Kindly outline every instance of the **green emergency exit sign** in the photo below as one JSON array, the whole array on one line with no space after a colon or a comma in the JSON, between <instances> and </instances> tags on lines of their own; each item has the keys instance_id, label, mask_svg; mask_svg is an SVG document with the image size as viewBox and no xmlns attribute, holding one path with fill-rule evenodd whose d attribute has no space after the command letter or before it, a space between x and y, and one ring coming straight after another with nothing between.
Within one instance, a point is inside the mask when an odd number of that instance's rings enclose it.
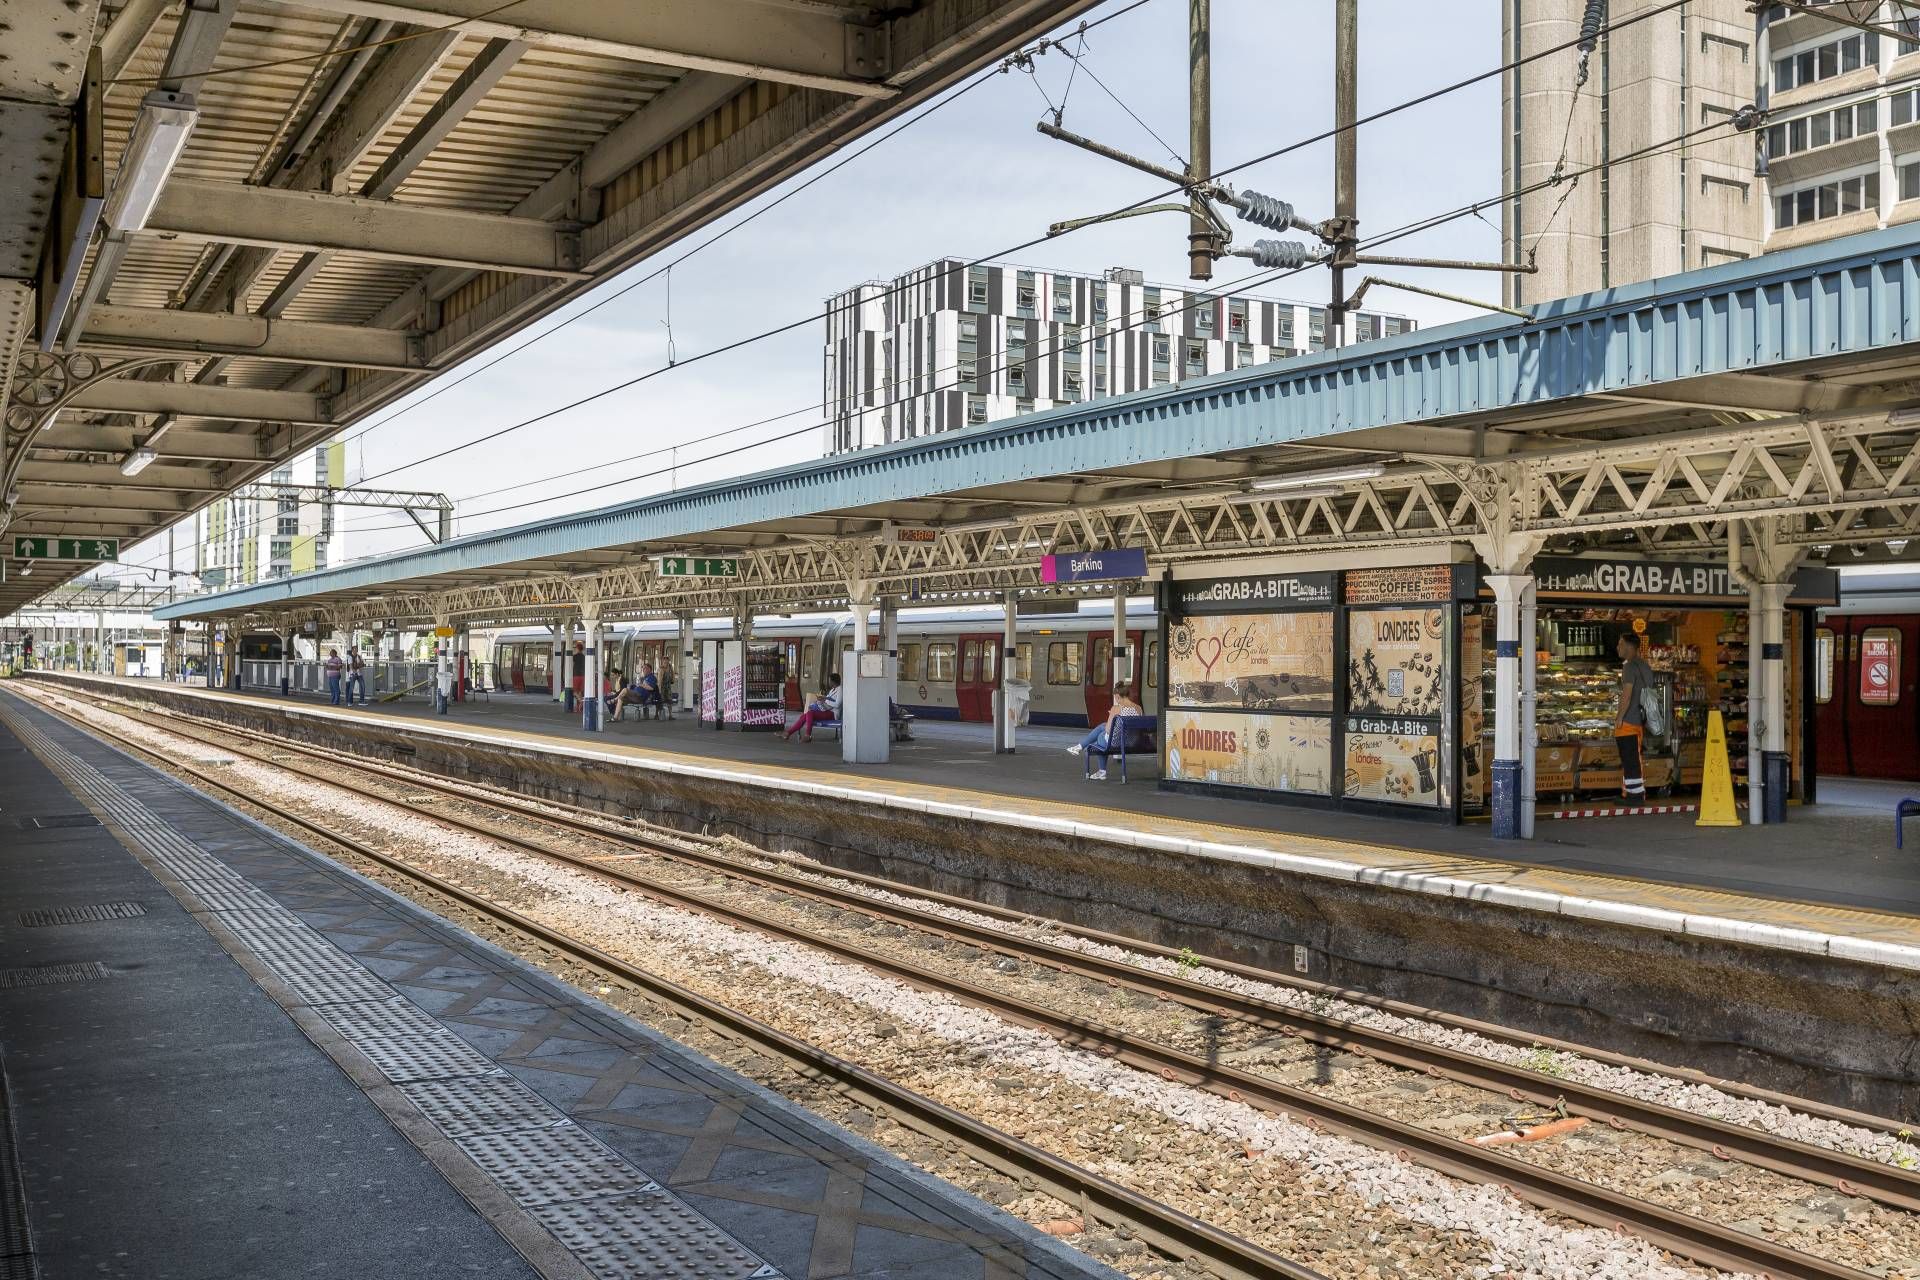
<instances>
[{"instance_id":1,"label":"green emergency exit sign","mask_svg":"<svg viewBox=\"0 0 1920 1280\"><path fill-rule=\"evenodd\" d=\"M659 575L665 577L701 577L738 578L740 574L740 562L738 558L707 558L664 556L657 561Z\"/></svg>"},{"instance_id":2,"label":"green emergency exit sign","mask_svg":"<svg viewBox=\"0 0 1920 1280\"><path fill-rule=\"evenodd\" d=\"M70 560L96 562L115 562L118 557L118 540L101 538L68 538L16 536L13 542L13 558L20 560Z\"/></svg>"}]
</instances>

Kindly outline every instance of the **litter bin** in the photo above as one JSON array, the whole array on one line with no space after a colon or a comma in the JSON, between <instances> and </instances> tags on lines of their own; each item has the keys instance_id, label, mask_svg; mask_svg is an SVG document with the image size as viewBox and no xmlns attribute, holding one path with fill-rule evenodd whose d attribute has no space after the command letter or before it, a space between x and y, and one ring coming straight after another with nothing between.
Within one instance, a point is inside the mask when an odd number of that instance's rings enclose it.
<instances>
[{"instance_id":1,"label":"litter bin","mask_svg":"<svg viewBox=\"0 0 1920 1280\"><path fill-rule=\"evenodd\" d=\"M1005 690L1012 723L1017 727L1026 727L1029 722L1029 706L1032 690L1032 684L1026 680L1008 677L1005 682Z\"/></svg>"}]
</instances>

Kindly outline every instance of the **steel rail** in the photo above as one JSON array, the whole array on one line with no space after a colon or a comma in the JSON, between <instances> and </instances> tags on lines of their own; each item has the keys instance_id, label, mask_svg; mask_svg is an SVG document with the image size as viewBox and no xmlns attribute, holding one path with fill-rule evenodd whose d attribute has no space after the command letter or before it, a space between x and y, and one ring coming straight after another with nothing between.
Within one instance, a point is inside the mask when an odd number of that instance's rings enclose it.
<instances>
[{"instance_id":1,"label":"steel rail","mask_svg":"<svg viewBox=\"0 0 1920 1280\"><path fill-rule=\"evenodd\" d=\"M586 818L544 812L539 806L490 788L477 799L472 784L454 785L415 770L356 757L353 767L469 803L495 805L527 818L712 870L751 883L1122 986L1323 1046L1473 1086L1649 1135L1908 1211L1920 1211L1920 1173L1852 1154L1794 1141L1749 1127L1645 1101L1604 1088L1553 1077L1477 1055L1171 975L828 886L789 872L751 867L726 856L654 841ZM236 732L164 709L140 708L171 721L183 720L232 735ZM322 750L274 736L274 740L310 758L339 763ZM859 876L893 892L922 895L921 889ZM1012 913L956 899L950 905L1015 917ZM1135 941L1106 934L1099 939L1113 945L1139 948ZM1772 1095L1778 1105L1799 1106L1798 1100ZM1267 981L1276 976L1255 970L1248 975ZM327 785L349 785L318 776Z\"/></svg>"},{"instance_id":2,"label":"steel rail","mask_svg":"<svg viewBox=\"0 0 1920 1280\"><path fill-rule=\"evenodd\" d=\"M656 975L382 851L349 834L335 830L103 726L89 724L53 708L46 708L83 732L103 737L139 756L150 757L212 789L225 792L296 827L419 884L465 908L514 929L550 949L616 978L690 1019L784 1062L811 1080L829 1082L845 1096L924 1135L946 1150L958 1149L991 1168L1080 1209L1093 1220L1128 1229L1169 1256L1211 1269L1224 1276L1272 1280L1331 1280L1327 1276L1126 1187L672 981Z\"/></svg>"},{"instance_id":3,"label":"steel rail","mask_svg":"<svg viewBox=\"0 0 1920 1280\"><path fill-rule=\"evenodd\" d=\"M329 778L311 779L532 853L669 904L717 916L743 927L817 949L931 992L957 997L1017 1024L1047 1032L1068 1046L1095 1052L1147 1072L1265 1110L1302 1117L1311 1129L1325 1129L1466 1181L1498 1185L1519 1198L1574 1219L1613 1230L1706 1265L1761 1274L1773 1280L1867 1280L1868 1273L1594 1184L1179 1050L1091 1020L1068 1016L999 992L729 906L489 826L400 801L358 785ZM286 765L240 751L256 761L290 772Z\"/></svg>"}]
</instances>

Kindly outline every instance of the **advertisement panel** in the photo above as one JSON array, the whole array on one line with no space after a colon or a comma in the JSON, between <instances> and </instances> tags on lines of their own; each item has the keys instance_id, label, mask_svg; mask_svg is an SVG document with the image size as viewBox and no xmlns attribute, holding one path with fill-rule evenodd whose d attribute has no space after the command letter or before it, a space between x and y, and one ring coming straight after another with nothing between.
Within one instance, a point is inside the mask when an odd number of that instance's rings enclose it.
<instances>
[{"instance_id":1,"label":"advertisement panel","mask_svg":"<svg viewBox=\"0 0 1920 1280\"><path fill-rule=\"evenodd\" d=\"M1355 717L1348 719L1345 737L1344 795L1348 797L1431 807L1441 804L1438 726L1413 720Z\"/></svg>"},{"instance_id":2,"label":"advertisement panel","mask_svg":"<svg viewBox=\"0 0 1920 1280\"><path fill-rule=\"evenodd\" d=\"M1329 794L1332 777L1330 720L1316 717L1171 710L1165 716L1167 726L1165 778L1176 780L1300 793Z\"/></svg>"},{"instance_id":3,"label":"advertisement panel","mask_svg":"<svg viewBox=\"0 0 1920 1280\"><path fill-rule=\"evenodd\" d=\"M1438 717L1447 690L1444 665L1446 612L1439 608L1352 610L1348 616L1349 627L1348 672L1350 711L1405 717Z\"/></svg>"},{"instance_id":4,"label":"advertisement panel","mask_svg":"<svg viewBox=\"0 0 1920 1280\"><path fill-rule=\"evenodd\" d=\"M1236 614L1250 611L1333 605L1333 574L1329 572L1304 572L1239 575L1176 580L1170 584L1171 611L1175 617L1209 613Z\"/></svg>"},{"instance_id":5,"label":"advertisement panel","mask_svg":"<svg viewBox=\"0 0 1920 1280\"><path fill-rule=\"evenodd\" d=\"M1470 811L1478 812L1487 804L1491 757L1484 755L1482 736L1484 725L1483 683L1485 674L1481 659L1483 652L1483 615L1477 612L1464 612L1461 618L1461 651L1462 657L1459 734L1461 749L1460 791L1463 805Z\"/></svg>"},{"instance_id":6,"label":"advertisement panel","mask_svg":"<svg viewBox=\"0 0 1920 1280\"><path fill-rule=\"evenodd\" d=\"M1453 596L1455 566L1433 565L1351 570L1345 575L1344 598L1347 604L1389 604L1448 600Z\"/></svg>"},{"instance_id":7,"label":"advertisement panel","mask_svg":"<svg viewBox=\"0 0 1920 1280\"><path fill-rule=\"evenodd\" d=\"M1174 623L1169 634L1169 700L1171 705L1252 709L1331 712L1333 708L1333 616L1330 610L1286 613L1188 616Z\"/></svg>"}]
</instances>

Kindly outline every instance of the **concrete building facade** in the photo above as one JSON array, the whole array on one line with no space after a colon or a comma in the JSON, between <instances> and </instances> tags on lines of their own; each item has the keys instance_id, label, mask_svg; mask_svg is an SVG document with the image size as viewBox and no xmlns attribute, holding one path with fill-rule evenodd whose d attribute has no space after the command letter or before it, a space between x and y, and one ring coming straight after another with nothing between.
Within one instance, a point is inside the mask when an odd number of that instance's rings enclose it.
<instances>
[{"instance_id":1,"label":"concrete building facade","mask_svg":"<svg viewBox=\"0 0 1920 1280\"><path fill-rule=\"evenodd\" d=\"M1018 414L1109 396L1324 349L1325 310L1299 303L1242 296L1222 297L1146 282L1138 270L1118 268L1093 276L948 258L939 260L889 281L867 282L828 300L824 359L825 453L837 453L1005 419ZM1413 329L1406 317L1368 311L1353 316L1354 342Z\"/></svg>"},{"instance_id":2,"label":"concrete building facade","mask_svg":"<svg viewBox=\"0 0 1920 1280\"><path fill-rule=\"evenodd\" d=\"M1502 124L1503 232L1510 260L1535 255L1538 274L1507 278L1506 302L1519 306L1759 254L1767 237L1767 201L1755 134L1726 128L1674 143L1752 102L1765 65L1756 18L1744 0L1701 0L1620 26L1659 6L1656 0L1612 0L1605 13L1615 32L1603 37L1589 60L1585 85L1578 83L1579 58L1572 50L1526 63L1504 75ZM1586 0L1503 0L1503 61L1526 58L1578 39Z\"/></svg>"},{"instance_id":3,"label":"concrete building facade","mask_svg":"<svg viewBox=\"0 0 1920 1280\"><path fill-rule=\"evenodd\" d=\"M1768 184L1766 248L1784 248L1920 218L1920 13L1885 2L1871 8L1858 4L1847 6L1847 16L1864 16L1883 31L1865 31L1777 4L1761 14L1760 46L1769 114L1763 143Z\"/></svg>"}]
</instances>

